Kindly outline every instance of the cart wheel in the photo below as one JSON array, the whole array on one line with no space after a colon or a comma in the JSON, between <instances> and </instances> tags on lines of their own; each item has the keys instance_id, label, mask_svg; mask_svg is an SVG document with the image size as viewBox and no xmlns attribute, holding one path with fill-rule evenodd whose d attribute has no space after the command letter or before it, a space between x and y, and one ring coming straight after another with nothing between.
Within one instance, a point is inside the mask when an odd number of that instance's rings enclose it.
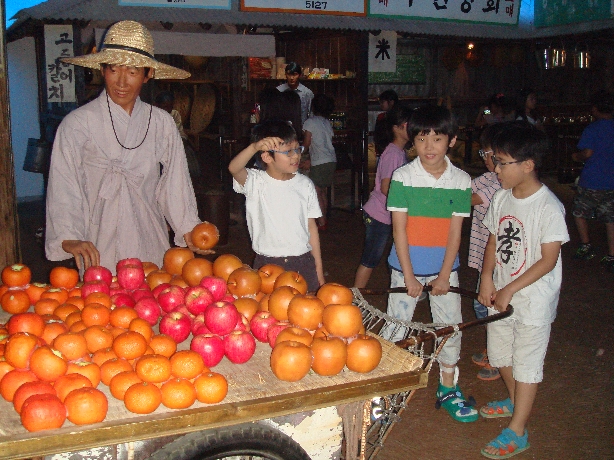
<instances>
[{"instance_id":1,"label":"cart wheel","mask_svg":"<svg viewBox=\"0 0 614 460\"><path fill-rule=\"evenodd\" d=\"M288 436L274 428L258 423L238 425L190 433L171 442L151 455L150 459L157 460L212 460L236 458L241 459L292 460L310 460L309 456L302 447Z\"/></svg>"}]
</instances>

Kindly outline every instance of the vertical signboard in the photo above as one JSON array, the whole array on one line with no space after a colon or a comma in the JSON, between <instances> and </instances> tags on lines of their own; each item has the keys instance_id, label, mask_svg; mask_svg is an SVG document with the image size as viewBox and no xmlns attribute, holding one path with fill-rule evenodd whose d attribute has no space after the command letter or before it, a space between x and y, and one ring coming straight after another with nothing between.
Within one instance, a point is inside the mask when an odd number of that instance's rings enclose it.
<instances>
[{"instance_id":1,"label":"vertical signboard","mask_svg":"<svg viewBox=\"0 0 614 460\"><path fill-rule=\"evenodd\" d=\"M47 103L61 103L76 102L75 89L74 66L61 61L61 58L70 57L74 57L73 46L73 31L71 25L44 25L45 51L45 59L46 63L45 67L47 87Z\"/></svg>"}]
</instances>

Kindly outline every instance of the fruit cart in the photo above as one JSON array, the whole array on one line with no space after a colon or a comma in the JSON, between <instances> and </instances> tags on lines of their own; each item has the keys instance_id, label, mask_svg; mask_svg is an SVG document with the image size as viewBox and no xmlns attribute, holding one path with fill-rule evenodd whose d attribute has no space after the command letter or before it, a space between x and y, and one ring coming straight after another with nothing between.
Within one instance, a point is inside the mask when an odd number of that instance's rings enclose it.
<instances>
[{"instance_id":1,"label":"fruit cart","mask_svg":"<svg viewBox=\"0 0 614 460\"><path fill-rule=\"evenodd\" d=\"M482 320L450 326L400 322L369 305L359 291L354 289L355 303L362 309L366 330L377 332L385 324L406 329L406 339L399 343L410 352L383 339L373 332L382 345L383 355L379 366L368 374L362 374L346 371L334 376L324 377L311 373L298 382L283 382L274 377L269 365L270 347L260 342L252 359L243 365L235 365L224 359L214 370L226 376L229 384L228 396L221 403L210 405L197 403L185 410L169 410L162 406L149 415L136 415L127 411L122 402L112 397L105 385L98 387L108 395L109 411L104 422L92 425L76 426L67 421L61 429L29 433L21 426L19 416L8 402L0 400L0 459L11 459L50 456L54 458L164 459L215 458L258 458L291 460L295 459L340 458L342 441L345 437L346 459L374 457L394 422L415 391L427 385L430 367L447 336L468 327L509 315L512 310ZM423 345L430 338L437 338L439 343L428 353ZM294 434L300 431L302 424L303 440L298 440ZM457 289L462 295L468 292ZM78 453L58 455L63 452Z\"/></svg>"}]
</instances>

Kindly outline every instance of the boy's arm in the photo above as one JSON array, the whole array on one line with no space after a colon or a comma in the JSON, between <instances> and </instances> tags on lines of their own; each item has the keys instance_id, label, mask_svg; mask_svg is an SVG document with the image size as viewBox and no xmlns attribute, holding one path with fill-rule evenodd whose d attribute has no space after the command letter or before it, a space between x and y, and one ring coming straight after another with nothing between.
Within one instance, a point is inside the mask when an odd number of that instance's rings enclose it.
<instances>
[{"instance_id":1,"label":"boy's arm","mask_svg":"<svg viewBox=\"0 0 614 460\"><path fill-rule=\"evenodd\" d=\"M495 260L496 240L495 235L491 233L488 240L484 255L480 283L480 289L478 297L479 302L486 306L492 306L492 297L496 291L493 280L493 277L495 265Z\"/></svg>"},{"instance_id":2,"label":"boy's arm","mask_svg":"<svg viewBox=\"0 0 614 460\"><path fill-rule=\"evenodd\" d=\"M516 279L494 294L493 304L495 309L502 312L506 309L509 304L514 293L532 284L554 269L558 260L559 255L562 242L560 241L541 244L541 249L542 257L524 273Z\"/></svg>"},{"instance_id":3,"label":"boy's arm","mask_svg":"<svg viewBox=\"0 0 614 460\"><path fill-rule=\"evenodd\" d=\"M436 295L443 295L447 294L450 288L449 280L453 265L459 250L461 238L461 233L463 220L463 216L452 215L451 219L445 254L441 269L437 277L430 284L432 288L431 294Z\"/></svg>"},{"instance_id":4,"label":"boy's arm","mask_svg":"<svg viewBox=\"0 0 614 460\"><path fill-rule=\"evenodd\" d=\"M241 186L245 185L247 174L246 165L255 154L260 151L278 150L280 145L284 142L279 138L265 138L252 144L251 144L234 157L230 162L228 168L229 171L233 177Z\"/></svg>"},{"instance_id":5,"label":"boy's arm","mask_svg":"<svg viewBox=\"0 0 614 460\"><path fill-rule=\"evenodd\" d=\"M481 196L480 195L476 193L472 193L471 198L471 205L472 207L478 205L483 204L483 201Z\"/></svg>"},{"instance_id":6,"label":"boy's arm","mask_svg":"<svg viewBox=\"0 0 614 460\"><path fill-rule=\"evenodd\" d=\"M407 240L406 223L407 225L407 213L403 211L391 211L393 231L393 237L398 258L401 266L408 295L412 297L418 297L421 293L424 287L416 278L414 274L413 269L409 255L409 246Z\"/></svg>"},{"instance_id":7,"label":"boy's arm","mask_svg":"<svg viewBox=\"0 0 614 460\"><path fill-rule=\"evenodd\" d=\"M320 285L323 285L325 282L321 252L319 236L316 219L312 218L308 218L308 226L310 235L309 242L312 248L311 253L315 260L316 271Z\"/></svg>"}]
</instances>

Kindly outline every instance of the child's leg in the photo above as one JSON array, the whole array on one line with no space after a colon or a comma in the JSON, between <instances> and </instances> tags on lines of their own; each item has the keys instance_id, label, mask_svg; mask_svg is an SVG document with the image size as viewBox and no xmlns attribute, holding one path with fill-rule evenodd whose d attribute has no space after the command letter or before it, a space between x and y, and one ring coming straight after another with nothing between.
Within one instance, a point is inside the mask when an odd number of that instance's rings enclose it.
<instances>
[{"instance_id":1,"label":"child's leg","mask_svg":"<svg viewBox=\"0 0 614 460\"><path fill-rule=\"evenodd\" d=\"M390 294L388 299L387 314L403 321L411 321L416 307L417 299L404 294ZM385 339L394 342L404 339L408 332L408 328L390 323L384 326L379 334ZM402 272L395 270L391 270L391 287L404 287L405 285Z\"/></svg>"}]
</instances>

